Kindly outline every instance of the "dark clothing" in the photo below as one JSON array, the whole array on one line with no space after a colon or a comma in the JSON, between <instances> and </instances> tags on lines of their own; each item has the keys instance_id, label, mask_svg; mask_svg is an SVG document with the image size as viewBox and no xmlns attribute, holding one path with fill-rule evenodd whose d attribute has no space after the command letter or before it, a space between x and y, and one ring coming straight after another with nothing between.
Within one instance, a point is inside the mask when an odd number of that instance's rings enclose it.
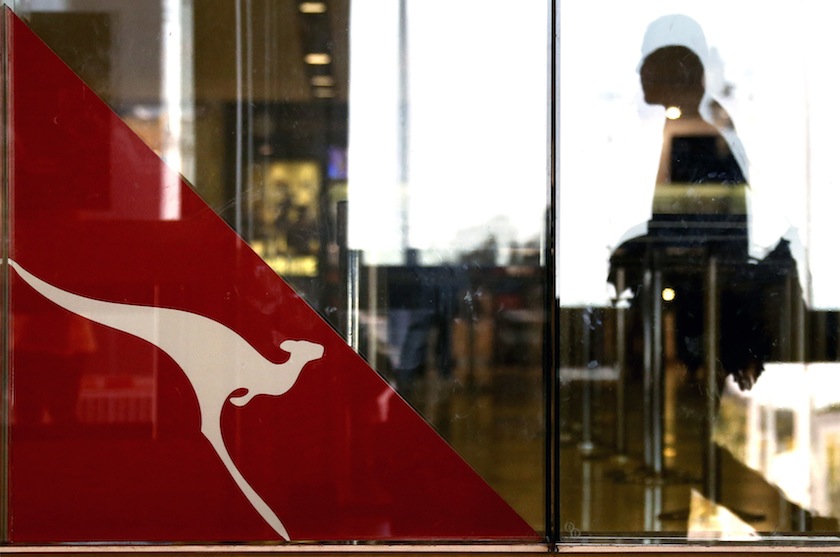
<instances>
[{"instance_id":1,"label":"dark clothing","mask_svg":"<svg viewBox=\"0 0 840 557\"><path fill-rule=\"evenodd\" d=\"M435 365L441 377L449 377L454 366L452 351L452 337L453 321L457 312L458 293L464 286L464 281L457 269L450 267L423 267L413 265L389 270L388 284L388 339L391 366L400 382L409 382L425 369L430 337L436 332L434 348Z\"/></svg>"},{"instance_id":2,"label":"dark clothing","mask_svg":"<svg viewBox=\"0 0 840 557\"><path fill-rule=\"evenodd\" d=\"M677 355L690 371L700 368L705 362L705 272L710 258L714 257L718 264L719 320L719 359L724 372L733 375L742 388L749 388L771 356L773 344L767 324L778 322L779 302L785 288L796 281L796 269L787 241L782 240L766 258L760 261L751 261L748 256L747 216L745 211L721 212L704 206L703 184L734 187L745 183L744 175L721 136L674 137L670 170L673 186L694 187L692 193L698 204L696 212L654 212L648 234L628 241L615 250L611 257L610 282L615 283L616 268L625 269L626 285L635 292L634 304L644 303L643 278L647 270L660 270L663 275L663 284L676 290L676 297L668 306L676 315ZM674 206L691 208L692 204L683 203Z\"/></svg>"}]
</instances>

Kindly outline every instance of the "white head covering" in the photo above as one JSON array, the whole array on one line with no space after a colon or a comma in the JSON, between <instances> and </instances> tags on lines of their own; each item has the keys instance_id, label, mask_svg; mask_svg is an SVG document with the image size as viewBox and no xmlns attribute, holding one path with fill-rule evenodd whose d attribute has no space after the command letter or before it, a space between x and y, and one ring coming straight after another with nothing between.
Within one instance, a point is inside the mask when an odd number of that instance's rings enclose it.
<instances>
[{"instance_id":1,"label":"white head covering","mask_svg":"<svg viewBox=\"0 0 840 557\"><path fill-rule=\"evenodd\" d=\"M656 50L669 46L682 46L688 48L699 57L706 69L709 57L709 51L703 30L697 22L688 16L676 14L660 17L649 24L642 43L640 66L646 58Z\"/></svg>"}]
</instances>

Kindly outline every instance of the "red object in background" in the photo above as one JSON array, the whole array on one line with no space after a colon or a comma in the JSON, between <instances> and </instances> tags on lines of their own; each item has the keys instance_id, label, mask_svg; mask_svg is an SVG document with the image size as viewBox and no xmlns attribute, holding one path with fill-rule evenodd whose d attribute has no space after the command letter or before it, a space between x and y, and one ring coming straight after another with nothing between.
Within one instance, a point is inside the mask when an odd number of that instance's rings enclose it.
<instances>
[{"instance_id":1,"label":"red object in background","mask_svg":"<svg viewBox=\"0 0 840 557\"><path fill-rule=\"evenodd\" d=\"M286 339L308 339L324 346L324 357L308 363L291 390L279 397L257 397L241 408L227 403L219 419L225 444L244 477L283 522L292 540L538 540L539 536L176 175L11 12L6 15L9 43L11 154L11 257L42 280L83 297L139 306L170 308L203 316L234 331L269 361L283 362L288 356L278 345ZM12 272L11 303L13 330L12 370L13 398L9 478L11 542L16 543L107 541L160 542L226 542L281 539L245 497L200 429L198 398L185 373L167 353L136 336L80 318L50 302ZM110 386L135 397L139 410L128 418L107 404L84 420L74 411L97 385Z\"/></svg>"}]
</instances>

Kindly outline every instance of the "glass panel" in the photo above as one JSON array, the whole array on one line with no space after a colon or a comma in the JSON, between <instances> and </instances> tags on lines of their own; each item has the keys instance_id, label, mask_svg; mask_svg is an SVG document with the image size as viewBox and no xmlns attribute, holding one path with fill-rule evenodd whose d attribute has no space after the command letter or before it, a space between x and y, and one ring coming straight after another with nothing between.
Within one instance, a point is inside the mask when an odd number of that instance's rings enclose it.
<instances>
[{"instance_id":1,"label":"glass panel","mask_svg":"<svg viewBox=\"0 0 840 557\"><path fill-rule=\"evenodd\" d=\"M568 538L653 538L747 540L836 535L839 517L835 502L836 440L833 417L838 355L836 267L829 247L837 233L833 154L837 146L837 71L829 60L840 45L828 28L829 12L818 2L776 5L756 12L755 4L689 3L676 15L668 2L559 2L558 290L560 305L560 377L562 384L561 533Z\"/></svg>"},{"instance_id":2,"label":"glass panel","mask_svg":"<svg viewBox=\"0 0 840 557\"><path fill-rule=\"evenodd\" d=\"M544 257L547 178L548 3L499 0L493 2L407 0L351 4L351 88L349 144L349 243L360 302L359 320L347 324L363 354L512 505L537 531L545 531L545 363L550 353L544 342L546 287ZM496 35L502 27L509 36L502 42ZM370 206L377 206L376 217L371 219Z\"/></svg>"},{"instance_id":3,"label":"glass panel","mask_svg":"<svg viewBox=\"0 0 840 557\"><path fill-rule=\"evenodd\" d=\"M515 26L529 39L516 54L529 64L498 58L492 38L469 31L477 12L497 21L512 5L447 2L451 27L443 32L426 3L395 2L393 26L354 4L265 0L129 2L33 0L19 3L11 24L11 253L12 411L9 478L12 543L89 542L479 540L538 543L545 530L545 311L544 222L546 190L547 5L522 10ZM403 55L382 78L414 100L392 104L399 125L390 136L358 138L347 118L374 129L385 118L378 85L359 78L348 101L348 71L364 76L367 50L348 36L365 37L371 29L392 34ZM347 236L393 217L414 231L392 260ZM369 183L355 156L376 152L383 168L413 168L398 181ZM476 71L462 75L439 45L474 56ZM382 200L408 192L413 202L394 216ZM452 107L441 102L436 68L450 76ZM480 80L493 91L482 105L464 87ZM453 142L435 152L433 133L465 146L455 154ZM373 114L358 110L372 102L381 108ZM401 152L386 152L395 135Z\"/></svg>"},{"instance_id":4,"label":"glass panel","mask_svg":"<svg viewBox=\"0 0 840 557\"><path fill-rule=\"evenodd\" d=\"M0 237L3 263L0 272L0 354L2 358L0 362L0 543L6 543L8 539L9 522L8 503L8 474L10 406L10 394L9 349L11 341L11 330L9 316L9 267L5 263L8 257L9 239L9 208L8 171L7 162L4 156L4 162L0 167ZM7 103L7 92L5 86L0 88L0 98L3 108L0 118L4 130L8 130ZM5 26L0 26L0 53L5 61L7 55L7 36ZM5 152L6 132L4 132L0 144Z\"/></svg>"}]
</instances>

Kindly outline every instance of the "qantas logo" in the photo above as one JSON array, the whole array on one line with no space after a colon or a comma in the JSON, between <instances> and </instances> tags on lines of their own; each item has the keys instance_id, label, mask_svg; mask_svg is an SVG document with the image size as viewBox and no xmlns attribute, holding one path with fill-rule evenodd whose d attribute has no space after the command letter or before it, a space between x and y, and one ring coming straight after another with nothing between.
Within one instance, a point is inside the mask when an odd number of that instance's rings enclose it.
<instances>
[{"instance_id":1,"label":"qantas logo","mask_svg":"<svg viewBox=\"0 0 840 557\"><path fill-rule=\"evenodd\" d=\"M199 401L202 434L208 440L239 488L254 508L278 534L288 541L289 535L282 522L242 475L232 460L223 440L221 429L221 415L224 404L228 401L237 406L243 406L259 395L279 396L290 390L307 364L324 356L323 345L303 340L285 340L279 347L290 354L289 359L278 365L263 357L236 332L209 318L182 310L115 303L87 298L60 289L34 276L13 260L8 263L26 283L47 299L67 310L95 322L138 337L156 346L171 357L185 373Z\"/></svg>"}]
</instances>

